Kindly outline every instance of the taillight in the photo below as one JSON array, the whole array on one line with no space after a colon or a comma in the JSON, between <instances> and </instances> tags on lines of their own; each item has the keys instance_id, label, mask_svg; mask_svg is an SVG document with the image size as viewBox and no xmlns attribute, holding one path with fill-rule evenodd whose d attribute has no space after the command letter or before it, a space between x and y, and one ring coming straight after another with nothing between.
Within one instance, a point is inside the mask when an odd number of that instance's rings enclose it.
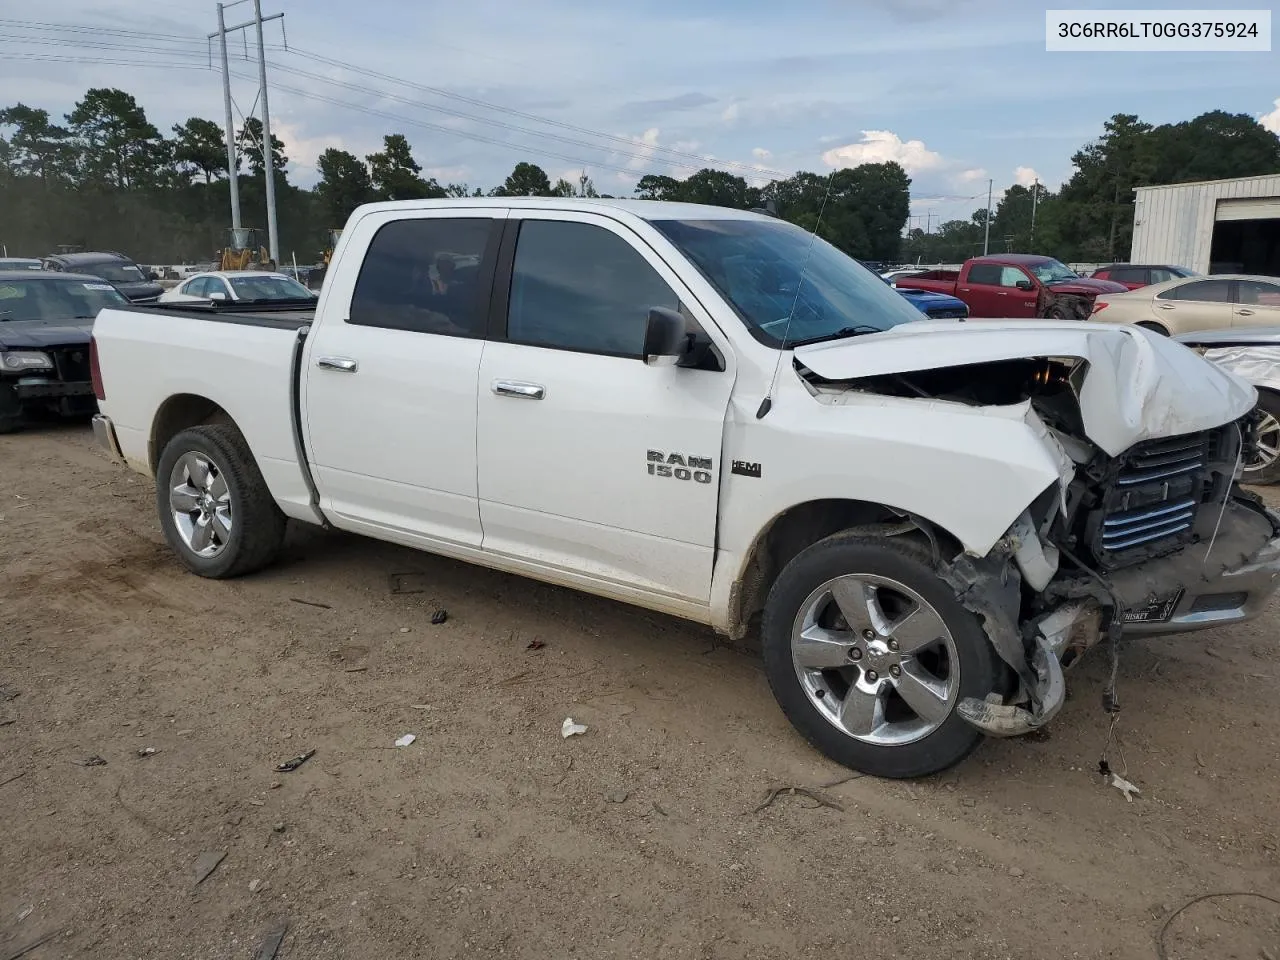
<instances>
[{"instance_id":1,"label":"taillight","mask_svg":"<svg viewBox=\"0 0 1280 960\"><path fill-rule=\"evenodd\" d=\"M1095 301L1093 305L1092 314L1095 315L1110 305L1107 302Z\"/></svg>"},{"instance_id":2,"label":"taillight","mask_svg":"<svg viewBox=\"0 0 1280 960\"><path fill-rule=\"evenodd\" d=\"M90 369L92 386L97 401L104 401L106 398L100 366L98 351L95 338L91 336L90 345Z\"/></svg>"}]
</instances>

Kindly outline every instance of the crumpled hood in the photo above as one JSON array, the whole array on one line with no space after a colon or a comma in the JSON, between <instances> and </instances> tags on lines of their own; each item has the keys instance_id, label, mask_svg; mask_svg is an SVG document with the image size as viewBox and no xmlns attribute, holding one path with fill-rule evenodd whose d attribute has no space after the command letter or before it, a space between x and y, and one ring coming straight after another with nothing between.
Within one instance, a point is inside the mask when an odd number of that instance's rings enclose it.
<instances>
[{"instance_id":1,"label":"crumpled hood","mask_svg":"<svg viewBox=\"0 0 1280 960\"><path fill-rule=\"evenodd\" d=\"M1256 403L1256 391L1249 383L1208 361L1183 345L1137 327L1069 321L1006 320L957 322L924 320L901 325L886 332L794 348L795 359L823 379L835 381L1024 358L1076 358L1089 363L1079 397L1086 437L1111 457L1144 440L1185 434L1216 427L1245 415Z\"/></svg>"},{"instance_id":2,"label":"crumpled hood","mask_svg":"<svg viewBox=\"0 0 1280 960\"><path fill-rule=\"evenodd\" d=\"M1050 292L1095 296L1099 295L1129 292L1129 288L1119 282L1101 279L1085 278L1077 278L1071 280L1052 283L1047 285Z\"/></svg>"},{"instance_id":3,"label":"crumpled hood","mask_svg":"<svg viewBox=\"0 0 1280 960\"><path fill-rule=\"evenodd\" d=\"M0 349L16 350L39 349L47 347L89 345L93 320L76 321L52 322L39 321L12 321L0 322Z\"/></svg>"}]
</instances>

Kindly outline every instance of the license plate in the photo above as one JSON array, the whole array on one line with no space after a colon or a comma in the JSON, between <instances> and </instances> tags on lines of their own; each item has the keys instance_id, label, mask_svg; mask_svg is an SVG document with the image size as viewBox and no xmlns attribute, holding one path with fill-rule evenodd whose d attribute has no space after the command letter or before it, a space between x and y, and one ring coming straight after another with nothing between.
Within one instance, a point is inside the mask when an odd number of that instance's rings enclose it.
<instances>
[{"instance_id":1,"label":"license plate","mask_svg":"<svg viewBox=\"0 0 1280 960\"><path fill-rule=\"evenodd\" d=\"M1180 589L1174 594L1140 606L1127 609L1122 616L1122 621L1126 623L1147 623L1162 622L1169 619L1183 595L1184 591Z\"/></svg>"}]
</instances>

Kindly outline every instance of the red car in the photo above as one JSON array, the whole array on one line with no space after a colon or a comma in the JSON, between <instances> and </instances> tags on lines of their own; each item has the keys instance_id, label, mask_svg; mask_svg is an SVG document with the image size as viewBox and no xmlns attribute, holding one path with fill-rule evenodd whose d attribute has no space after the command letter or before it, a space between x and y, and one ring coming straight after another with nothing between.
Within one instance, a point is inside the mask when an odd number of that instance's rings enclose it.
<instances>
[{"instance_id":1,"label":"red car","mask_svg":"<svg viewBox=\"0 0 1280 960\"><path fill-rule=\"evenodd\" d=\"M1117 263L1104 266L1093 271L1090 278L1114 281L1121 284L1130 290L1174 279L1201 276L1196 272L1184 267L1165 265L1140 265L1124 263Z\"/></svg>"},{"instance_id":2,"label":"red car","mask_svg":"<svg viewBox=\"0 0 1280 960\"><path fill-rule=\"evenodd\" d=\"M1126 292L1128 287L1105 279L1083 278L1052 257L1025 254L1005 254L970 258L959 271L939 270L901 278L894 285L900 288L917 289L950 294L964 301L969 306L971 318L1022 318L1087 319L1092 312L1094 298L1101 294Z\"/></svg>"}]
</instances>

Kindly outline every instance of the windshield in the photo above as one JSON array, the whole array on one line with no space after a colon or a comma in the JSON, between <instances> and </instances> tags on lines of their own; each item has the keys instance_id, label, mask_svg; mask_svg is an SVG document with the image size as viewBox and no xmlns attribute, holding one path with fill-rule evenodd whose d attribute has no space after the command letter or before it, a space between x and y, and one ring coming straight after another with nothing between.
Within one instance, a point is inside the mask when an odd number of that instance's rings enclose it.
<instances>
[{"instance_id":1,"label":"windshield","mask_svg":"<svg viewBox=\"0 0 1280 960\"><path fill-rule=\"evenodd\" d=\"M917 310L875 274L828 243L797 226L780 220L721 219L653 221L653 226L665 235L695 266L717 288L756 338L771 346L782 348L856 332L878 332L923 318Z\"/></svg>"},{"instance_id":2,"label":"windshield","mask_svg":"<svg viewBox=\"0 0 1280 960\"><path fill-rule=\"evenodd\" d=\"M265 275L254 277L250 276L228 278L236 297L243 300L280 300L302 298L310 298L314 295L306 288L291 278L280 276Z\"/></svg>"},{"instance_id":3,"label":"windshield","mask_svg":"<svg viewBox=\"0 0 1280 960\"><path fill-rule=\"evenodd\" d=\"M1028 266L1040 282L1047 284L1080 279L1079 275L1063 264L1055 260L1050 260Z\"/></svg>"},{"instance_id":4,"label":"windshield","mask_svg":"<svg viewBox=\"0 0 1280 960\"><path fill-rule=\"evenodd\" d=\"M130 264L110 263L88 264L83 271L114 283L136 283L144 281L144 275L138 266Z\"/></svg>"},{"instance_id":5,"label":"windshield","mask_svg":"<svg viewBox=\"0 0 1280 960\"><path fill-rule=\"evenodd\" d=\"M93 319L100 309L125 303L125 299L111 284L59 279L34 279L0 280L0 321L28 321L61 322L74 319Z\"/></svg>"}]
</instances>

